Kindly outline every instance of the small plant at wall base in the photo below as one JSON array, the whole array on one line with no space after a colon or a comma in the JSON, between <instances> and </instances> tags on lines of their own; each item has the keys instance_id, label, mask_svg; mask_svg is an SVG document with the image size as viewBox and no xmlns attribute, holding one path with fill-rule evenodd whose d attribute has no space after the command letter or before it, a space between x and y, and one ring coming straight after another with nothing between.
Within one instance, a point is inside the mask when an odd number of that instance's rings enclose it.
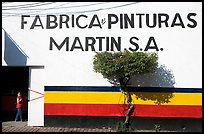
<instances>
[{"instance_id":1,"label":"small plant at wall base","mask_svg":"<svg viewBox=\"0 0 204 134\"><path fill-rule=\"evenodd\" d=\"M155 132L160 132L161 130L161 129L160 125L156 124L155 123L154 128Z\"/></svg>"},{"instance_id":2,"label":"small plant at wall base","mask_svg":"<svg viewBox=\"0 0 204 134\"><path fill-rule=\"evenodd\" d=\"M125 120L123 124L124 128L128 128L126 129L127 131L129 127L130 129L130 117L134 110L134 105L132 104L132 100L130 92L132 92L128 90L128 82L130 81L131 77L136 75L148 73L153 73L157 67L158 65L158 54L154 52L131 52L126 50L123 52L96 52L96 54L94 57L93 63L93 67L95 72L100 73L105 77L103 78L107 78L110 83L114 85L119 86L121 90L121 92L125 94L125 100L127 101L128 107L128 108L125 114Z\"/></svg>"}]
</instances>

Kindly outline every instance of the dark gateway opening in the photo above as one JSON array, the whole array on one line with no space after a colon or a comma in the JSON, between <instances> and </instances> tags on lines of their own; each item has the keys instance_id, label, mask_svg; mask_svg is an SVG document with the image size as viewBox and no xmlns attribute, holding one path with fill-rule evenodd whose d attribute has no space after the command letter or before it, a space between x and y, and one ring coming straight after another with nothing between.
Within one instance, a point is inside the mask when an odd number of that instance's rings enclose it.
<instances>
[{"instance_id":1,"label":"dark gateway opening","mask_svg":"<svg viewBox=\"0 0 204 134\"><path fill-rule=\"evenodd\" d=\"M2 121L14 121L16 113L16 99L17 93L20 91L22 93L24 101L23 110L23 121L28 120L28 100L27 102L28 95L28 91L29 73L29 67L12 67L5 66L1 67L1 83L2 101L2 115L1 117Z\"/></svg>"}]
</instances>

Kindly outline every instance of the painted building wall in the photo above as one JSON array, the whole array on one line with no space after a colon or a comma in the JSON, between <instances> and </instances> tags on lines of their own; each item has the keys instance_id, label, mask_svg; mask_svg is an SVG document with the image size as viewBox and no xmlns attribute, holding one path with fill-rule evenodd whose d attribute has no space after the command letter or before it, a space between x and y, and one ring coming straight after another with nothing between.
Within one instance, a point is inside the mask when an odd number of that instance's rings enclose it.
<instances>
[{"instance_id":1,"label":"painted building wall","mask_svg":"<svg viewBox=\"0 0 204 134\"><path fill-rule=\"evenodd\" d=\"M94 3L83 2L76 3L72 2L48 3L27 3L15 3L7 3L3 4L2 13L2 27L15 42L15 46L19 46L19 50L26 55L26 62L23 66L41 65L45 66L45 72L46 76L45 85L48 86L110 86L111 84L99 74L95 73L92 66L93 57L96 51L99 51L99 40L95 37L105 37L102 41L102 45L103 51L106 51L106 37L114 37L117 40L119 36L121 39L121 52L125 48L136 48L129 41L131 37L136 37L136 39L131 40L136 43L144 50L151 36L155 39L151 41L150 46L155 46L154 40L158 46L159 62L160 65L164 65L172 72L175 79L174 87L179 87L202 88L202 4L198 2L169 2L171 3L163 2L164 3L156 2L151 3L147 2L124 2L126 3L114 2L107 3L102 2ZM134 28L131 28L128 24L128 28L120 27L122 19L119 18L121 13L123 18L126 13L130 19L132 14L134 18ZM58 27L51 29L46 28L47 20L47 15L56 15L57 22ZM68 36L69 40L68 45L70 50L66 52L66 43L59 51L54 44L52 50L48 49L50 48L51 37L59 46ZM88 51L85 51L85 37L93 37L96 42L94 45L95 51L93 51L89 45ZM60 15L65 15L69 16L68 27L63 23L61 29L59 23ZM146 25L146 15L149 15L149 21L150 25L153 25L153 14L156 14L155 27L151 28ZM2 40L3 46L2 55L3 61L2 65L5 65L5 36ZM108 27L108 14L116 14L111 17L112 24L110 30ZM161 28L159 28L159 14L166 14L161 16L161 21L168 19L167 23L161 23ZM81 15L86 15L79 18L78 22L81 27L88 26L85 28L79 28L76 23L76 18ZM92 19L95 26L88 28ZM72 44L75 44L75 48L71 51ZM66 21L67 17L62 17L62 21ZM89 39L87 43L91 44L93 40ZM79 39L74 43L75 37L79 37ZM188 18L189 13L195 14ZM21 17L24 15L28 15L31 17ZM93 19L93 15L97 15L97 18ZM55 25L54 23L50 23L50 27ZM150 49L147 51L157 51L154 49ZM50 20L53 21L55 17L51 17ZM80 42L83 48L76 48L80 46ZM191 28L187 25L196 26ZM26 6L26 4L30 4L33 6ZM72 26L72 20L74 21L74 26ZM117 51L115 46L113 51ZM118 18L118 22L116 23L116 18ZM175 25L172 28L173 21ZM109 42L109 47L111 47L111 43ZM38 14L39 18L35 19ZM101 23L103 19L105 23ZM159 50L163 47L163 51ZM74 19L71 18L74 14ZM30 28L34 25L33 29ZM16 5L18 7L12 7ZM67 70L62 72L61 70Z\"/></svg>"},{"instance_id":2,"label":"painted building wall","mask_svg":"<svg viewBox=\"0 0 204 134\"><path fill-rule=\"evenodd\" d=\"M116 90L102 75L94 72L92 63L95 52L108 51L118 51L117 45L122 50L131 48L135 49L139 46L138 51L144 51L148 52L157 51L159 56L159 67L154 74L147 74L135 77L131 82L133 87L140 87L139 91L134 89L132 93L133 98L133 102L138 110L132 115L136 116L159 117L186 117L201 118L202 97L202 3L200 2L133 2L77 2L59 2L55 3L49 2L45 3L31 2L19 3L6 3L2 5L2 66L11 65L12 58L7 58L8 53L6 50L9 38L13 40L13 49L22 54L14 57L22 61L15 64L19 66L44 66L44 116L58 115L73 116L123 116L122 102L124 97L117 87ZM130 26L129 20L133 20ZM159 99L161 104L156 103ZM60 16L63 23L60 23ZM147 25L148 21L150 26Z\"/></svg>"}]
</instances>

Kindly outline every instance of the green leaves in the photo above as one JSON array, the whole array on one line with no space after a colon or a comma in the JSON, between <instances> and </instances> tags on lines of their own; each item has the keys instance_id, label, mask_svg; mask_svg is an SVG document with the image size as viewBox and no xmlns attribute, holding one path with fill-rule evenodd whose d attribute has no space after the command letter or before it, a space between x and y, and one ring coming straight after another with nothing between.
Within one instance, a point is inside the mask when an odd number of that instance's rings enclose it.
<instances>
[{"instance_id":1,"label":"green leaves","mask_svg":"<svg viewBox=\"0 0 204 134\"><path fill-rule=\"evenodd\" d=\"M121 52L101 52L100 54L98 51L94 57L93 66L94 71L108 77L116 77L118 78L122 76L124 77L127 76L131 76L139 74L143 74L153 72L157 68L158 64L158 55L157 53L149 52L132 52L125 50L127 51Z\"/></svg>"}]
</instances>

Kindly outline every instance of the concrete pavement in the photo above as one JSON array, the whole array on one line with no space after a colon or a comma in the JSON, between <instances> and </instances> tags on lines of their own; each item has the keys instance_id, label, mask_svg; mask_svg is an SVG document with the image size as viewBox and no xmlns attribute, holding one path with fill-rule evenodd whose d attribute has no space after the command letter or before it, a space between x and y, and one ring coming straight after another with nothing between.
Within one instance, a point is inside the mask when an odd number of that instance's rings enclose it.
<instances>
[{"instance_id":1,"label":"concrete pavement","mask_svg":"<svg viewBox=\"0 0 204 134\"><path fill-rule=\"evenodd\" d=\"M27 121L19 122L21 121L14 122L16 121L6 121L2 122L2 132L116 132L116 130L114 129L108 128L102 127L104 128L70 128L54 127L39 127L27 126ZM131 132L155 132L155 130L134 130ZM174 131L166 131L162 130L159 132L176 132Z\"/></svg>"},{"instance_id":2,"label":"concrete pavement","mask_svg":"<svg viewBox=\"0 0 204 134\"><path fill-rule=\"evenodd\" d=\"M116 132L116 130L109 128L69 128L53 127L39 127L27 126L27 121L19 122L21 121L14 122L16 121L5 121L3 122L2 123L2 132ZM155 132L152 130L135 130L132 132Z\"/></svg>"},{"instance_id":3,"label":"concrete pavement","mask_svg":"<svg viewBox=\"0 0 204 134\"><path fill-rule=\"evenodd\" d=\"M14 122L16 121L4 121L6 122L2 122L2 132L115 132L115 130L113 130L110 128L93 128L95 129L87 128L68 128L52 127L39 127L27 126L27 121L19 122L21 121Z\"/></svg>"}]
</instances>

